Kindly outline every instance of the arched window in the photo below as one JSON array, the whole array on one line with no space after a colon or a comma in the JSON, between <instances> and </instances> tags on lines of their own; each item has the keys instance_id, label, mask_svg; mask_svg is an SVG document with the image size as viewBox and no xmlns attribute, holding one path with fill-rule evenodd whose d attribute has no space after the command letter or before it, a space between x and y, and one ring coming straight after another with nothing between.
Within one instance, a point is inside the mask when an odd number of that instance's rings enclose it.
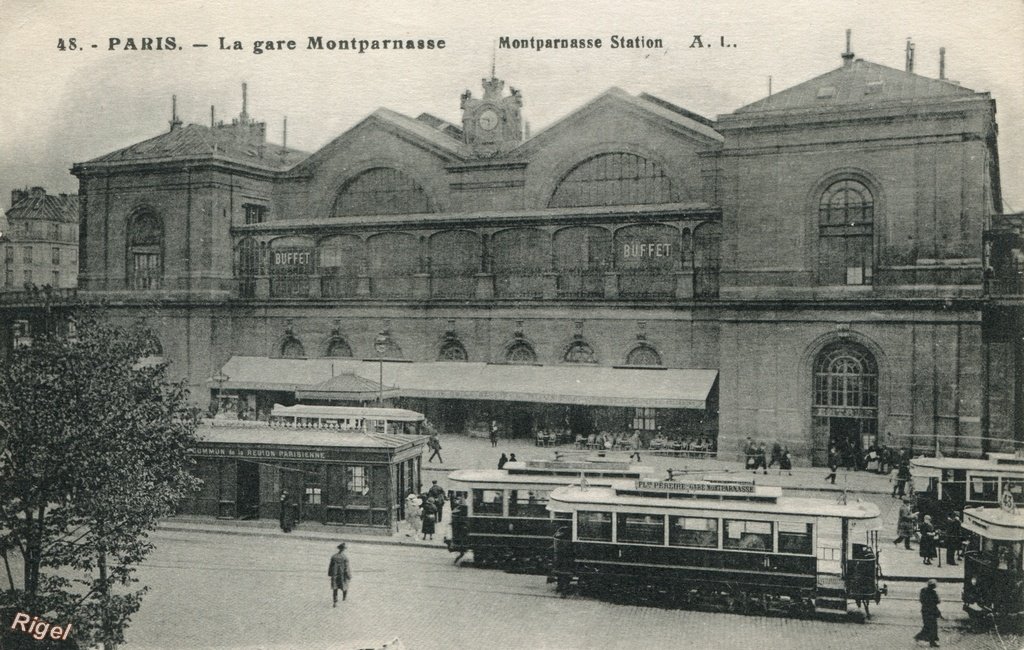
<instances>
[{"instance_id":1,"label":"arched window","mask_svg":"<svg viewBox=\"0 0 1024 650\"><path fill-rule=\"evenodd\" d=\"M815 437L815 461L822 464L827 460L828 449L835 446L839 453L861 453L877 440L877 422L879 387L877 364L873 355L861 345L844 340L825 347L815 359L813 370L813 425Z\"/></svg>"},{"instance_id":2,"label":"arched window","mask_svg":"<svg viewBox=\"0 0 1024 650\"><path fill-rule=\"evenodd\" d=\"M463 345L458 340L449 340L442 345L439 354L439 360L444 361L467 361L468 357L467 353Z\"/></svg>"},{"instance_id":3,"label":"arched window","mask_svg":"<svg viewBox=\"0 0 1024 650\"><path fill-rule=\"evenodd\" d=\"M297 339L293 337L289 337L281 344L281 357L286 358L305 358L305 351L301 342Z\"/></svg>"},{"instance_id":4,"label":"arched window","mask_svg":"<svg viewBox=\"0 0 1024 650\"><path fill-rule=\"evenodd\" d=\"M524 365L535 364L537 359L533 347L524 341L519 341L510 346L506 352L506 362L510 364L520 364Z\"/></svg>"},{"instance_id":5,"label":"arched window","mask_svg":"<svg viewBox=\"0 0 1024 650\"><path fill-rule=\"evenodd\" d=\"M353 357L353 353L349 345L343 338L336 337L329 340L325 353L325 357L336 358L344 358Z\"/></svg>"},{"instance_id":6,"label":"arched window","mask_svg":"<svg viewBox=\"0 0 1024 650\"><path fill-rule=\"evenodd\" d=\"M874 199L869 189L857 180L845 179L830 184L821 195L819 203L819 283L830 285L846 284L851 285L871 284L873 277L873 235Z\"/></svg>"},{"instance_id":7,"label":"arched window","mask_svg":"<svg viewBox=\"0 0 1024 650\"><path fill-rule=\"evenodd\" d=\"M592 347L586 341L578 340L571 343L562 359L568 363L597 363Z\"/></svg>"},{"instance_id":8,"label":"arched window","mask_svg":"<svg viewBox=\"0 0 1024 650\"><path fill-rule=\"evenodd\" d=\"M163 268L162 264L163 250L163 225L161 220L152 210L144 209L136 213L129 222L127 238L128 247L127 266L128 288L144 290L162 288Z\"/></svg>"},{"instance_id":9,"label":"arched window","mask_svg":"<svg viewBox=\"0 0 1024 650\"><path fill-rule=\"evenodd\" d=\"M414 180L397 169L391 168L380 167L366 170L347 182L339 192L332 210L332 216L423 213L432 211L429 199L422 187Z\"/></svg>"},{"instance_id":10,"label":"arched window","mask_svg":"<svg viewBox=\"0 0 1024 650\"><path fill-rule=\"evenodd\" d=\"M662 361L657 351L651 345L641 344L633 348L628 354L626 360L626 365L633 366L662 366Z\"/></svg>"},{"instance_id":11,"label":"arched window","mask_svg":"<svg viewBox=\"0 0 1024 650\"><path fill-rule=\"evenodd\" d=\"M582 162L571 170L558 184L547 207L568 207L670 203L678 200L671 181L660 165L639 156L628 153L608 153L597 155Z\"/></svg>"}]
</instances>

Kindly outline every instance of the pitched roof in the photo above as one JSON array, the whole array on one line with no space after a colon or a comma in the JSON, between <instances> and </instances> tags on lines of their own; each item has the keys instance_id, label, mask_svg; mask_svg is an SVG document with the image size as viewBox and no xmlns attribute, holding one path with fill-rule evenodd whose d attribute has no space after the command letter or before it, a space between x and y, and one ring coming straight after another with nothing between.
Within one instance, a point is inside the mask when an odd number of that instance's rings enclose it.
<instances>
[{"instance_id":1,"label":"pitched roof","mask_svg":"<svg viewBox=\"0 0 1024 650\"><path fill-rule=\"evenodd\" d=\"M308 153L266 142L247 133L250 125L242 124L220 125L212 128L204 125L188 124L157 136L90 160L84 164L140 162L161 162L185 159L206 158L237 162L270 170L282 170L290 168L307 157Z\"/></svg>"},{"instance_id":2,"label":"pitched roof","mask_svg":"<svg viewBox=\"0 0 1024 650\"><path fill-rule=\"evenodd\" d=\"M51 195L41 191L40 188L33 188L13 204L7 212L7 220L12 221L48 221L70 223L77 223L79 218L78 196L74 194L67 194Z\"/></svg>"},{"instance_id":3,"label":"pitched roof","mask_svg":"<svg viewBox=\"0 0 1024 650\"><path fill-rule=\"evenodd\" d=\"M949 81L931 78L858 59L851 63L738 109L733 113L738 114L758 112L815 109L877 104L914 100L945 98L953 99L976 96L980 94Z\"/></svg>"}]
</instances>

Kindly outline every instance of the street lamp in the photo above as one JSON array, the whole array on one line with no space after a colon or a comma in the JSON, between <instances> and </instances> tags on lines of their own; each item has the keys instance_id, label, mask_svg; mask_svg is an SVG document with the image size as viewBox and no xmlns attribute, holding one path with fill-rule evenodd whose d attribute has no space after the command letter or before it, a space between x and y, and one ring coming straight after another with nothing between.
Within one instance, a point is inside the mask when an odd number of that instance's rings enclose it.
<instances>
[{"instance_id":1,"label":"street lamp","mask_svg":"<svg viewBox=\"0 0 1024 650\"><path fill-rule=\"evenodd\" d=\"M379 366L379 382L378 403L379 407L383 405L383 355L387 349L388 337L384 332L379 332L375 338L374 343L374 348L378 354Z\"/></svg>"}]
</instances>

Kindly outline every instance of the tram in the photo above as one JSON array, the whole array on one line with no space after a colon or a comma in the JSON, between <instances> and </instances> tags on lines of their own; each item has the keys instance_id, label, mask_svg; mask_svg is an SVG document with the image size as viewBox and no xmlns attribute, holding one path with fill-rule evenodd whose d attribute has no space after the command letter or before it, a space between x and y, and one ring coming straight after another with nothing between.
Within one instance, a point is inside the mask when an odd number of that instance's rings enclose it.
<instances>
[{"instance_id":1,"label":"tram","mask_svg":"<svg viewBox=\"0 0 1024 650\"><path fill-rule=\"evenodd\" d=\"M863 620L870 617L869 601L878 603L888 588L879 585L878 544L879 510L875 504L859 502L843 503L824 499L783 497L781 488L740 481L662 481L638 480L605 487L564 487L551 492L548 505L560 527L554 538L553 578L564 593L574 581L580 592L669 602L680 607L705 607L743 613L782 613L788 615L852 615Z\"/></svg>"},{"instance_id":2,"label":"tram","mask_svg":"<svg viewBox=\"0 0 1024 650\"><path fill-rule=\"evenodd\" d=\"M275 403L271 412L269 422L271 426L290 428L300 428L333 429L345 431L359 431L367 433L390 434L420 434L425 417L422 413L405 409L308 405L283 406Z\"/></svg>"},{"instance_id":3,"label":"tram","mask_svg":"<svg viewBox=\"0 0 1024 650\"><path fill-rule=\"evenodd\" d=\"M998 507L1000 496L1009 493L1016 505L1024 507L1024 456L1005 453L989 453L985 459L961 458L917 458L911 460L911 472L915 482L916 509L921 517L927 514L936 522L946 521L951 515L961 513L965 508L982 507ZM927 485L922 489L917 488L917 479L927 479Z\"/></svg>"},{"instance_id":4,"label":"tram","mask_svg":"<svg viewBox=\"0 0 1024 650\"><path fill-rule=\"evenodd\" d=\"M476 469L456 470L449 475L450 501L453 505L451 524L452 537L444 539L449 551L458 554L456 564L467 551L473 551L473 566L499 566L526 571L545 573L550 565L552 536L556 528L553 514L546 508L551 490L583 480L591 485L610 485L613 480L641 478L653 474L653 468L591 456L585 460L537 460L510 462L501 469Z\"/></svg>"},{"instance_id":5,"label":"tram","mask_svg":"<svg viewBox=\"0 0 1024 650\"><path fill-rule=\"evenodd\" d=\"M963 510L963 529L969 532L970 538L964 560L963 607L972 620L1006 624L1024 633L1024 513L1019 512L1012 498L1005 494L1000 507L970 508Z\"/></svg>"}]
</instances>

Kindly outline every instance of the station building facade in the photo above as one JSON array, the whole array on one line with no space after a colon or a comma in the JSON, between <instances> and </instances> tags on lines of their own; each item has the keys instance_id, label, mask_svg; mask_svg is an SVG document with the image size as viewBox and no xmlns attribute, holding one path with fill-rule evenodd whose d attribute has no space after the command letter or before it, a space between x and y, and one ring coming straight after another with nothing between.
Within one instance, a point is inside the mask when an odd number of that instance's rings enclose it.
<instances>
[{"instance_id":1,"label":"station building facade","mask_svg":"<svg viewBox=\"0 0 1024 650\"><path fill-rule=\"evenodd\" d=\"M381 383L448 430L467 430L496 419L512 434L540 428L627 429L713 439L721 456L734 457L746 438L787 444L800 463L823 463L830 441L842 439L861 449L876 441L942 453L976 453L1011 443L1014 430L991 426L984 394L982 233L1001 206L994 99L957 84L863 61L848 52L831 72L711 120L653 96L611 89L532 137L524 137L522 93L493 78L483 80L483 95L462 94L460 126L426 114L413 118L381 108L311 155L266 142L266 126L243 112L229 124L184 125L175 117L163 135L74 166L80 185L80 299L102 299L124 318L145 319L159 334L166 357L204 403L212 391L236 390L255 411L345 373Z\"/></svg>"}]
</instances>

